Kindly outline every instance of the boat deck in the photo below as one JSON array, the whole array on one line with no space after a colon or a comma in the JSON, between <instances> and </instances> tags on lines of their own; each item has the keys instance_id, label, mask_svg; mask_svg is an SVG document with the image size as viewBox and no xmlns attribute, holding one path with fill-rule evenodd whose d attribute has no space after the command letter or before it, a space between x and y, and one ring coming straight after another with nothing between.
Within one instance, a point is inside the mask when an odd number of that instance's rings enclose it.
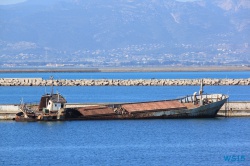
<instances>
[{"instance_id":1,"label":"boat deck","mask_svg":"<svg viewBox=\"0 0 250 166\"><path fill-rule=\"evenodd\" d=\"M180 101L174 100L172 101L159 101L151 102L139 103L125 104L121 105L121 108L125 110L130 113L147 112L152 112L163 111L178 109L185 109L187 108L184 104L179 102Z\"/></svg>"},{"instance_id":2,"label":"boat deck","mask_svg":"<svg viewBox=\"0 0 250 166\"><path fill-rule=\"evenodd\" d=\"M197 108L199 105L198 104L194 105L194 104L190 102L191 103L183 103L181 104L185 105L186 108L189 109Z\"/></svg>"}]
</instances>

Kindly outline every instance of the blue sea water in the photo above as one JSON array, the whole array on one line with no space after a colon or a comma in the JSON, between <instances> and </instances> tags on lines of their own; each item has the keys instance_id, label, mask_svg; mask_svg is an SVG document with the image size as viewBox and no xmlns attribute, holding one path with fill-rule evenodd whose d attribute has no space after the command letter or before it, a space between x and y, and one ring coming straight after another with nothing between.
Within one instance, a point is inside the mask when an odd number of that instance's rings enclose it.
<instances>
[{"instance_id":1,"label":"blue sea water","mask_svg":"<svg viewBox=\"0 0 250 166\"><path fill-rule=\"evenodd\" d=\"M249 165L250 161L250 134L249 130L250 126L250 118L214 118L212 119L186 119L144 120L116 120L84 121L46 122L38 122L30 123L26 122L0 121L0 165L6 166L13 165L151 165L245 165ZM72 103L83 102L87 103L104 102L130 102L168 99L185 96L199 90L199 86L160 86L146 87L142 86L136 87L126 87L99 86L95 87L54 87L54 91L58 91L65 96L68 102ZM47 79L53 74L56 79L82 79L89 78L93 79L104 78L129 79L138 78L177 78L250 78L249 72L159 72L145 73L140 73L0 73L0 78L13 78L42 77ZM51 91L50 87L0 87L0 103L19 103L21 98L26 102L38 102L41 95ZM229 94L231 101L237 101L241 100L246 101L250 100L250 90L249 86L204 86L205 93L222 93Z\"/></svg>"},{"instance_id":2,"label":"blue sea water","mask_svg":"<svg viewBox=\"0 0 250 166\"><path fill-rule=\"evenodd\" d=\"M187 95L191 95L195 92L198 92L200 88L199 86L79 86L75 87L67 86L61 87L54 87L54 92L58 92L64 96L69 103L101 103L128 102L149 101L158 100L173 99L183 97ZM50 93L52 87L6 87L0 86L0 104L18 104L21 100L27 103L34 103L39 102L42 95L46 93ZM249 86L204 86L204 91L208 94L215 93L219 93L228 94L230 97L229 101L250 101L250 90Z\"/></svg>"},{"instance_id":3,"label":"blue sea water","mask_svg":"<svg viewBox=\"0 0 250 166\"><path fill-rule=\"evenodd\" d=\"M215 118L213 119L197 119L153 120L121 120L79 121L55 122L20 122L6 121L0 122L1 133L0 138L0 165L137 165L163 165L195 165L199 166L204 165L249 165L250 161L250 153L249 149L250 145L249 118ZM236 160L226 160L228 156L239 156L240 158Z\"/></svg>"},{"instance_id":4,"label":"blue sea water","mask_svg":"<svg viewBox=\"0 0 250 166\"><path fill-rule=\"evenodd\" d=\"M131 102L155 100L173 99L174 98L181 97L192 94L199 91L199 86L154 86L140 87L112 86L114 87L100 86L90 87L84 86L86 87L54 87L54 91L57 91L65 96L68 102L73 103L86 103L99 102L103 103L108 102ZM110 79L149 79L153 78L162 79L189 79L212 78L250 78L250 71L245 71L243 72L126 72L116 72L106 73L100 72L70 73L72 72L64 73L0 73L0 78L38 78L49 79L53 75L55 79L101 79L105 78ZM39 102L40 96L46 93L51 93L51 87L0 87L0 104L8 104L13 103L18 104L22 99L26 102ZM204 86L205 93L221 93L230 95L230 101L250 101L250 90L249 86Z\"/></svg>"},{"instance_id":5,"label":"blue sea water","mask_svg":"<svg viewBox=\"0 0 250 166\"><path fill-rule=\"evenodd\" d=\"M41 73L37 72L25 73L0 73L0 78L39 78L48 79L52 76L56 79L151 79L153 78L158 79L190 79L211 78L230 78L234 79L239 78L250 78L250 71L243 71L239 72L233 71L230 71L226 72L49 72Z\"/></svg>"}]
</instances>

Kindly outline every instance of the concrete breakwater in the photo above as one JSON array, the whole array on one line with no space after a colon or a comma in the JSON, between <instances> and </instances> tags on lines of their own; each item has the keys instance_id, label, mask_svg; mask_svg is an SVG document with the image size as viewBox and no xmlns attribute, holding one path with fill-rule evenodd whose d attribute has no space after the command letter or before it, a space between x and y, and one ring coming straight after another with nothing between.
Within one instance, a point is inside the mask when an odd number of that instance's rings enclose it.
<instances>
[{"instance_id":1,"label":"concrete breakwater","mask_svg":"<svg viewBox=\"0 0 250 166\"><path fill-rule=\"evenodd\" d=\"M201 79L67 79L51 80L47 80L40 78L0 78L0 86L51 86L52 84L55 86L177 86L193 86L200 85L201 83ZM246 79L203 79L203 84L206 85L240 85L250 85L250 78Z\"/></svg>"}]
</instances>

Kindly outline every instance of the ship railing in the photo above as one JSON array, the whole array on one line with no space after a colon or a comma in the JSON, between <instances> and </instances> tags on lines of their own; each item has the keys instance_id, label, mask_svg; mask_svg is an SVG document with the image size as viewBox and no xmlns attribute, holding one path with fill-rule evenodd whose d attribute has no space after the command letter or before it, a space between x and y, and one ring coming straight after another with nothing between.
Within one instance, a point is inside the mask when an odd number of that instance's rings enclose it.
<instances>
[{"instance_id":1,"label":"ship railing","mask_svg":"<svg viewBox=\"0 0 250 166\"><path fill-rule=\"evenodd\" d=\"M22 104L21 105L21 109L24 111L28 113L30 113L36 110L37 109L33 109L37 107L38 107L39 103L40 102L27 102Z\"/></svg>"},{"instance_id":2,"label":"ship railing","mask_svg":"<svg viewBox=\"0 0 250 166\"><path fill-rule=\"evenodd\" d=\"M229 98L227 97L229 96L222 94L203 94L201 95L190 95L177 99L182 103L195 103L200 101L201 100L207 100L205 101L212 103L210 102L215 102L225 99Z\"/></svg>"}]
</instances>

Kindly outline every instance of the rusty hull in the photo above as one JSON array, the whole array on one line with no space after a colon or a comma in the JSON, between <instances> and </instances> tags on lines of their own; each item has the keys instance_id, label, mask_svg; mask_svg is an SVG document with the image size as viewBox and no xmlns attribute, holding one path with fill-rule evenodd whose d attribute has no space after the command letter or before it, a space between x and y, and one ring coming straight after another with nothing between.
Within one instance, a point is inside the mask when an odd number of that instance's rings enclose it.
<instances>
[{"instance_id":1,"label":"rusty hull","mask_svg":"<svg viewBox=\"0 0 250 166\"><path fill-rule=\"evenodd\" d=\"M196 96L195 100L193 96L189 96L182 98L174 100L168 100L147 102L131 103L120 104L108 105L101 105L89 106L70 108L65 108L62 112L64 114L37 114L40 112L36 112L35 116L37 121L42 120L46 121L51 120L83 120L106 119L152 119L175 118L208 118L215 117L217 113L227 100L228 96L221 94L214 94L210 95ZM17 117L17 120L25 120L21 115ZM33 120L33 116L30 116L31 120ZM58 119L59 116L63 118Z\"/></svg>"},{"instance_id":2,"label":"rusty hull","mask_svg":"<svg viewBox=\"0 0 250 166\"><path fill-rule=\"evenodd\" d=\"M182 109L186 109L187 107L183 104L176 100L172 100L174 101L161 101L151 102L139 103L125 104L121 105L121 108L125 110L130 113L147 112L153 112L164 111L171 110Z\"/></svg>"},{"instance_id":3,"label":"rusty hull","mask_svg":"<svg viewBox=\"0 0 250 166\"><path fill-rule=\"evenodd\" d=\"M227 100L226 99L213 103L201 106L190 103L182 103L178 100L168 101L144 102L146 103L134 103L118 105L116 108L105 106L99 106L79 108L78 111L83 115L78 119L147 119L180 118L184 118L207 117L214 117L225 102Z\"/></svg>"},{"instance_id":4,"label":"rusty hull","mask_svg":"<svg viewBox=\"0 0 250 166\"><path fill-rule=\"evenodd\" d=\"M113 108L106 106L88 106L90 107L86 107L78 108L78 110L84 117L99 116L111 115L115 115L116 114L113 109Z\"/></svg>"}]
</instances>

